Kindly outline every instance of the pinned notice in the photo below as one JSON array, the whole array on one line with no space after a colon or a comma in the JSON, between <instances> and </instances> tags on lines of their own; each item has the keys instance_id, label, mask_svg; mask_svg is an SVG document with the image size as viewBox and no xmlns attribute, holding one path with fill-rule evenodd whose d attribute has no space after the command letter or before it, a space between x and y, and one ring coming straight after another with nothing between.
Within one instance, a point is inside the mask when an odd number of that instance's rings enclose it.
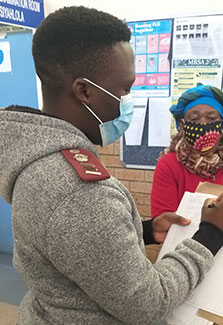
<instances>
[{"instance_id":1,"label":"pinned notice","mask_svg":"<svg viewBox=\"0 0 223 325\"><path fill-rule=\"evenodd\" d=\"M0 42L0 72L11 72L12 70L11 62L10 49L10 43L8 42Z\"/></svg>"}]
</instances>

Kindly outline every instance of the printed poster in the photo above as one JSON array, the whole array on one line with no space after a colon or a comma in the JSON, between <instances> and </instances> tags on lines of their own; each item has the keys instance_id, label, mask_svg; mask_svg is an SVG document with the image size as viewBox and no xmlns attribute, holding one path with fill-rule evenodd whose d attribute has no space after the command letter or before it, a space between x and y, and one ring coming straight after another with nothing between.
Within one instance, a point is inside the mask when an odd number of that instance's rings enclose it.
<instances>
[{"instance_id":1,"label":"printed poster","mask_svg":"<svg viewBox=\"0 0 223 325\"><path fill-rule=\"evenodd\" d=\"M211 16L205 16L176 18L174 21L173 48L173 58L182 58L186 57L190 58L215 57L223 57L223 26L222 22L223 16L221 15L213 15Z\"/></svg>"},{"instance_id":2,"label":"printed poster","mask_svg":"<svg viewBox=\"0 0 223 325\"><path fill-rule=\"evenodd\" d=\"M169 98L150 98L149 101L149 108L148 123L149 127L148 130L148 146L151 147L157 147L155 146L162 147L168 147L170 143L170 133L171 117L171 113L169 112L169 108L171 105L171 97L167 97Z\"/></svg>"},{"instance_id":3,"label":"printed poster","mask_svg":"<svg viewBox=\"0 0 223 325\"><path fill-rule=\"evenodd\" d=\"M126 131L124 135L125 137L126 145L131 146L129 145L136 146L140 146L142 142L142 139L145 121L147 102L148 99L143 97L134 97L133 100L134 111L131 123L129 127Z\"/></svg>"},{"instance_id":4,"label":"printed poster","mask_svg":"<svg viewBox=\"0 0 223 325\"><path fill-rule=\"evenodd\" d=\"M160 97L164 96L168 97L170 89L170 63L168 58L171 42L172 24L172 20L155 20L151 21L129 22L128 25L132 33L130 42L135 55L135 66L136 78L132 88L133 93L136 92L138 96L146 97L151 96Z\"/></svg>"},{"instance_id":5,"label":"printed poster","mask_svg":"<svg viewBox=\"0 0 223 325\"><path fill-rule=\"evenodd\" d=\"M196 87L198 83L202 83L204 85L208 85L215 86L221 89L222 75L222 71L221 60L218 58L203 58L197 59L193 58L189 59L182 59L173 59L172 73L171 84L171 96L179 96L185 91L193 87Z\"/></svg>"}]
</instances>

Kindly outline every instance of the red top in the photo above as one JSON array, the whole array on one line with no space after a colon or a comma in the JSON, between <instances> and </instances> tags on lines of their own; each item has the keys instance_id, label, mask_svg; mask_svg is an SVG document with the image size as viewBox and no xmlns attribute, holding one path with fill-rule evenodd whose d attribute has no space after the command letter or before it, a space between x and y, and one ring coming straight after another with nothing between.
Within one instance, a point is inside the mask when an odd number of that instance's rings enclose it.
<instances>
[{"instance_id":1,"label":"red top","mask_svg":"<svg viewBox=\"0 0 223 325\"><path fill-rule=\"evenodd\" d=\"M216 180L211 179L213 178L202 178L198 175L188 172L182 163L178 162L176 157L176 153L169 153L160 159L156 167L154 175L153 182L151 197L151 216L152 218L166 212L174 212L176 211L185 191L194 192L198 186L199 182L208 182L223 185L223 169L218 171L215 176Z\"/></svg>"}]
</instances>

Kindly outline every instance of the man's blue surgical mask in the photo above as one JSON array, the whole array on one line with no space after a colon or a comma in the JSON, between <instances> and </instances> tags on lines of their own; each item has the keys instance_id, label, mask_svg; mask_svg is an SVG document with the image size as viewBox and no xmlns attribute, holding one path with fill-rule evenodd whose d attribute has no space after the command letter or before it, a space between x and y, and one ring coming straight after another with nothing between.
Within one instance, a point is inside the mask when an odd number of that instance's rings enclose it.
<instances>
[{"instance_id":1,"label":"man's blue surgical mask","mask_svg":"<svg viewBox=\"0 0 223 325\"><path fill-rule=\"evenodd\" d=\"M121 95L121 99L120 99L108 91L96 84L89 80L85 78L83 79L101 90L114 98L120 102L120 113L119 117L115 118L114 120L108 121L103 123L99 117L92 111L92 109L83 102L82 103L95 117L100 123L99 126L101 136L102 140L102 146L105 146L114 142L124 134L124 133L128 128L131 122L133 114L133 104L132 95L129 93L128 95L122 96Z\"/></svg>"}]
</instances>

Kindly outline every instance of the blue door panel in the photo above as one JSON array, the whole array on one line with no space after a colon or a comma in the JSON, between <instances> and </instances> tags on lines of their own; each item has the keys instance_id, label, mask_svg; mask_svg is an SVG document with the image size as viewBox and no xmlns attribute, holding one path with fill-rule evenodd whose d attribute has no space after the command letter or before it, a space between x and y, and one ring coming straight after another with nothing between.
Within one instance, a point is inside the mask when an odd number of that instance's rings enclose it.
<instances>
[{"instance_id":1,"label":"blue door panel","mask_svg":"<svg viewBox=\"0 0 223 325\"><path fill-rule=\"evenodd\" d=\"M32 31L28 30L24 32L14 33L8 34L6 38L0 40L0 42L10 42L10 51L12 70L11 72L0 72L0 107L5 107L11 105L17 105L30 106L36 108L38 107L38 102L35 69L31 51L32 45ZM11 221L11 206L5 202L0 198L0 253L12 253L13 247Z\"/></svg>"}]
</instances>

